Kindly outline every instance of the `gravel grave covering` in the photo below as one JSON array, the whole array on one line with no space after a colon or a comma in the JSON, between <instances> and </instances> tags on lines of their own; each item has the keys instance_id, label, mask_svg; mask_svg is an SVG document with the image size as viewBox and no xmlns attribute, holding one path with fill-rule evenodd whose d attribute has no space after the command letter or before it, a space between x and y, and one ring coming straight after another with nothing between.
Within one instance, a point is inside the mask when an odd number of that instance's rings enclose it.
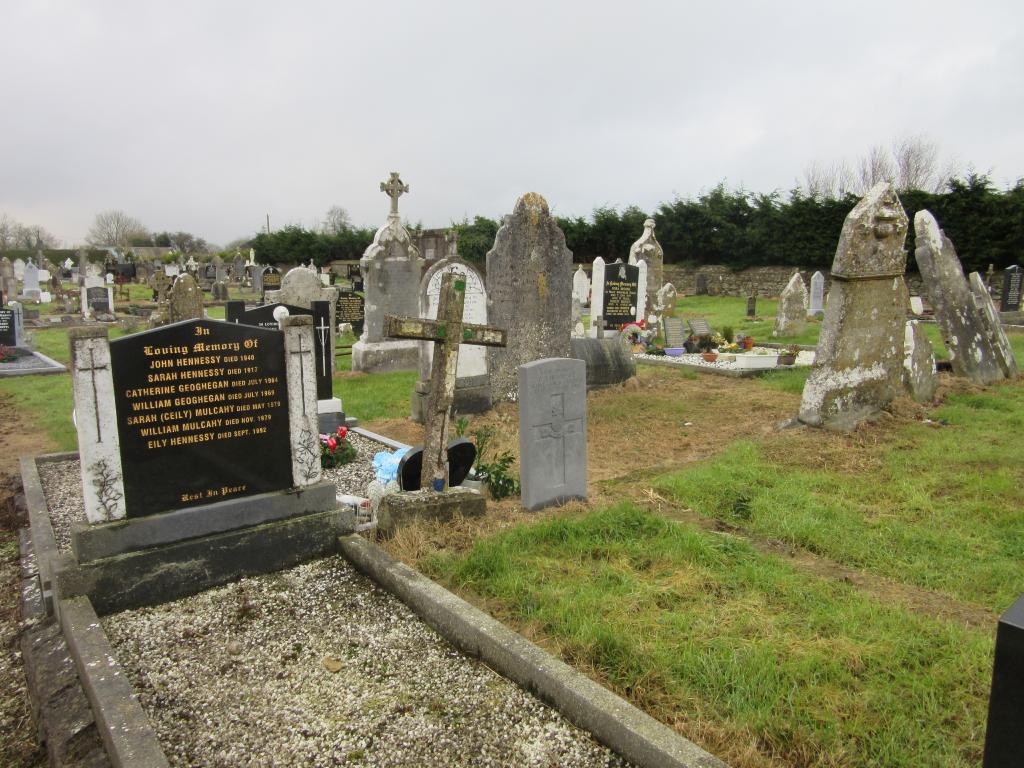
<instances>
[{"instance_id":1,"label":"gravel grave covering","mask_svg":"<svg viewBox=\"0 0 1024 768\"><path fill-rule=\"evenodd\" d=\"M339 555L276 573L246 579L175 602L104 617L102 624L172 766L304 766L624 766L628 764L530 695L479 662L460 654L395 598L358 573Z\"/></svg>"},{"instance_id":2,"label":"gravel grave covering","mask_svg":"<svg viewBox=\"0 0 1024 768\"><path fill-rule=\"evenodd\" d=\"M676 357L665 355L640 354L634 354L635 358L643 360L655 360L665 362L690 365L727 370L745 370L738 367L735 362L725 362L717 360L713 362L705 361L701 355L696 353L692 354L685 353ZM809 366L814 364L815 351L801 350L796 357L795 366L780 366L775 369L786 369L794 367ZM763 349L769 354L776 354L780 351L776 349L755 347L754 350Z\"/></svg>"},{"instance_id":3,"label":"gravel grave covering","mask_svg":"<svg viewBox=\"0 0 1024 768\"><path fill-rule=\"evenodd\" d=\"M39 463L38 468L59 552L68 553L72 552L71 539L72 524L77 521L85 522L80 463L78 458L64 461ZM335 482L339 493L366 496L366 487L376 477L372 465L373 456L380 451L393 451L387 445L350 431L349 438L357 450L356 460L339 467L323 470L323 479Z\"/></svg>"}]
</instances>

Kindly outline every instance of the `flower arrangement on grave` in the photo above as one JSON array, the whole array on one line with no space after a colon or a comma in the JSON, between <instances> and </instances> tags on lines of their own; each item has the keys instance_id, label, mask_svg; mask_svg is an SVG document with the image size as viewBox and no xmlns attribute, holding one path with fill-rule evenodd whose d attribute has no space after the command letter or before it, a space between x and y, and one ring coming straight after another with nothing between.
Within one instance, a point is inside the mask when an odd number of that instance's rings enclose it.
<instances>
[{"instance_id":1,"label":"flower arrangement on grave","mask_svg":"<svg viewBox=\"0 0 1024 768\"><path fill-rule=\"evenodd\" d=\"M728 354L734 354L738 353L742 351L740 345L734 342L731 342L726 344L720 345L718 349L719 353Z\"/></svg>"},{"instance_id":2,"label":"flower arrangement on grave","mask_svg":"<svg viewBox=\"0 0 1024 768\"><path fill-rule=\"evenodd\" d=\"M357 453L355 448L347 438L348 428L344 426L339 426L335 434L331 435L323 434L319 435L321 447L321 468L333 468L353 461L356 457Z\"/></svg>"},{"instance_id":3,"label":"flower arrangement on grave","mask_svg":"<svg viewBox=\"0 0 1024 768\"><path fill-rule=\"evenodd\" d=\"M17 358L15 351L10 347L0 344L0 363L6 363L15 361Z\"/></svg>"}]
</instances>

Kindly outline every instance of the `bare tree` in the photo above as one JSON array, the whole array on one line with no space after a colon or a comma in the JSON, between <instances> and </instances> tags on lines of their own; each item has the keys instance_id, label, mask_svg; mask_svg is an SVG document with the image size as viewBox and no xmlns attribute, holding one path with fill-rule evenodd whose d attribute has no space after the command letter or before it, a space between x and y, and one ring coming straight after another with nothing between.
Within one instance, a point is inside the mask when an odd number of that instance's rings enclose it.
<instances>
[{"instance_id":1,"label":"bare tree","mask_svg":"<svg viewBox=\"0 0 1024 768\"><path fill-rule=\"evenodd\" d=\"M327 234L337 235L347 230L351 227L351 223L349 213L342 207L338 206L334 206L329 209L321 226L322 231Z\"/></svg>"},{"instance_id":2,"label":"bare tree","mask_svg":"<svg viewBox=\"0 0 1024 768\"><path fill-rule=\"evenodd\" d=\"M130 243L133 237L147 236L146 228L140 221L119 210L109 210L97 214L92 227L87 234L87 242L94 246L104 246L127 247Z\"/></svg>"},{"instance_id":3,"label":"bare tree","mask_svg":"<svg viewBox=\"0 0 1024 768\"><path fill-rule=\"evenodd\" d=\"M854 175L845 161L839 160L826 165L817 161L813 162L807 166L804 172L804 186L808 196L817 200L837 199L843 196L854 187Z\"/></svg>"},{"instance_id":4,"label":"bare tree","mask_svg":"<svg viewBox=\"0 0 1024 768\"><path fill-rule=\"evenodd\" d=\"M896 170L891 155L883 145L874 145L869 149L868 154L861 159L859 167L859 183L858 194L865 194L876 184L881 181L894 182L896 178Z\"/></svg>"},{"instance_id":5,"label":"bare tree","mask_svg":"<svg viewBox=\"0 0 1024 768\"><path fill-rule=\"evenodd\" d=\"M28 250L40 248L55 248L59 243L58 239L44 228L39 226L24 225L6 214L1 214L0 219L0 250L13 250L17 249Z\"/></svg>"},{"instance_id":6,"label":"bare tree","mask_svg":"<svg viewBox=\"0 0 1024 768\"><path fill-rule=\"evenodd\" d=\"M897 171L897 188L901 191L912 189L939 192L945 185L949 177L938 170L939 148L935 142L922 136L909 136L894 142L893 149Z\"/></svg>"}]
</instances>

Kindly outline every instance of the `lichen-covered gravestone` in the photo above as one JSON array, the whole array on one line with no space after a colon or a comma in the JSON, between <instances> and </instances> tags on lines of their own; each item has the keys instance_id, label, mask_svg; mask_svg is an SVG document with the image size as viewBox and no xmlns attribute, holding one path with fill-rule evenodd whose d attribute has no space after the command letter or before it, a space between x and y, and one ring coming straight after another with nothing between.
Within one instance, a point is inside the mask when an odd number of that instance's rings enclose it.
<instances>
[{"instance_id":1,"label":"lichen-covered gravestone","mask_svg":"<svg viewBox=\"0 0 1024 768\"><path fill-rule=\"evenodd\" d=\"M519 390L519 419L522 504L529 511L575 499L585 499L587 495L586 367L584 360L566 359L543 359L528 363L518 368Z\"/></svg>"},{"instance_id":2,"label":"lichen-covered gravestone","mask_svg":"<svg viewBox=\"0 0 1024 768\"><path fill-rule=\"evenodd\" d=\"M419 362L419 345L414 341L403 339L386 339L383 332L385 315L415 316L419 308L419 289L423 260L408 231L402 224L398 208L398 198L409 191L409 186L402 182L397 172L392 172L388 182L382 182L379 188L391 198L391 208L385 224L379 229L360 260L360 271L363 278L365 296L363 333L352 349L352 371L381 372L404 370L417 370Z\"/></svg>"},{"instance_id":3,"label":"lichen-covered gravestone","mask_svg":"<svg viewBox=\"0 0 1024 768\"><path fill-rule=\"evenodd\" d=\"M916 401L922 403L930 403L934 398L938 383L936 365L932 346L917 320L908 320L905 327L904 352L904 384L911 397Z\"/></svg>"},{"instance_id":4,"label":"lichen-covered gravestone","mask_svg":"<svg viewBox=\"0 0 1024 768\"><path fill-rule=\"evenodd\" d=\"M938 324L948 351L954 373L983 386L1016 375L1016 363L988 291L980 275L972 272L972 284L968 283L952 243L943 233L933 215L925 209L915 215L916 260Z\"/></svg>"},{"instance_id":5,"label":"lichen-covered gravestone","mask_svg":"<svg viewBox=\"0 0 1024 768\"><path fill-rule=\"evenodd\" d=\"M643 260L647 265L647 299L646 306L649 310L657 306L657 293L663 285L664 273L664 252L654 235L655 223L654 219L648 218L644 223L644 232L632 245L629 252L628 262L633 265Z\"/></svg>"},{"instance_id":6,"label":"lichen-covered gravestone","mask_svg":"<svg viewBox=\"0 0 1024 768\"><path fill-rule=\"evenodd\" d=\"M167 323L174 323L186 320L202 318L204 315L202 291L192 276L187 273L176 277L168 295L167 307L166 311Z\"/></svg>"},{"instance_id":7,"label":"lichen-covered gravestone","mask_svg":"<svg viewBox=\"0 0 1024 768\"><path fill-rule=\"evenodd\" d=\"M908 226L908 219L892 186L887 183L878 183L849 213L844 223L832 268L832 283L813 368L803 390L799 419L806 424L847 431L862 421L874 417L902 391L903 378L905 319L908 296L904 278L906 259L903 246Z\"/></svg>"},{"instance_id":8,"label":"lichen-covered gravestone","mask_svg":"<svg viewBox=\"0 0 1024 768\"><path fill-rule=\"evenodd\" d=\"M569 356L572 325L571 305L572 295L572 254L565 244L565 238L542 195L530 192L517 201L513 213L505 218L486 257L486 287L489 300L489 323L507 329L508 345L506 349L488 349L488 363L493 403L516 398L518 389L518 368L525 363L542 358Z\"/></svg>"},{"instance_id":9,"label":"lichen-covered gravestone","mask_svg":"<svg viewBox=\"0 0 1024 768\"><path fill-rule=\"evenodd\" d=\"M811 316L818 317L824 312L824 294L825 280L824 276L820 271L816 271L812 276L811 280L809 313Z\"/></svg>"},{"instance_id":10,"label":"lichen-covered gravestone","mask_svg":"<svg viewBox=\"0 0 1024 768\"><path fill-rule=\"evenodd\" d=\"M795 273L792 277L780 296L774 329L773 336L794 336L803 332L806 327L808 308L808 296L806 287L799 273Z\"/></svg>"}]
</instances>

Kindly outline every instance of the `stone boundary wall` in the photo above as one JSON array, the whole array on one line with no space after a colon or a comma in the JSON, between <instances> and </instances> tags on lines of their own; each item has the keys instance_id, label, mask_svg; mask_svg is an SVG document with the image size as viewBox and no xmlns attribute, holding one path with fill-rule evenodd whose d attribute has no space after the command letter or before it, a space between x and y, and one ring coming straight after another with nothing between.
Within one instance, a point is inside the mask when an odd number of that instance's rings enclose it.
<instances>
[{"instance_id":1,"label":"stone boundary wall","mask_svg":"<svg viewBox=\"0 0 1024 768\"><path fill-rule=\"evenodd\" d=\"M696 295L697 277L701 273L707 278L708 295L778 297L795 271L799 271L807 286L816 269L790 266L753 267L736 272L727 267L719 265L704 265L697 267L689 267L677 264L665 264L664 269L664 280L674 285L680 295ZM915 272L907 272L906 279L911 295L921 295L923 287L920 275ZM1001 289L1002 276L1001 271L995 273L992 283ZM830 270L821 270L825 278L825 293L830 287Z\"/></svg>"}]
</instances>

